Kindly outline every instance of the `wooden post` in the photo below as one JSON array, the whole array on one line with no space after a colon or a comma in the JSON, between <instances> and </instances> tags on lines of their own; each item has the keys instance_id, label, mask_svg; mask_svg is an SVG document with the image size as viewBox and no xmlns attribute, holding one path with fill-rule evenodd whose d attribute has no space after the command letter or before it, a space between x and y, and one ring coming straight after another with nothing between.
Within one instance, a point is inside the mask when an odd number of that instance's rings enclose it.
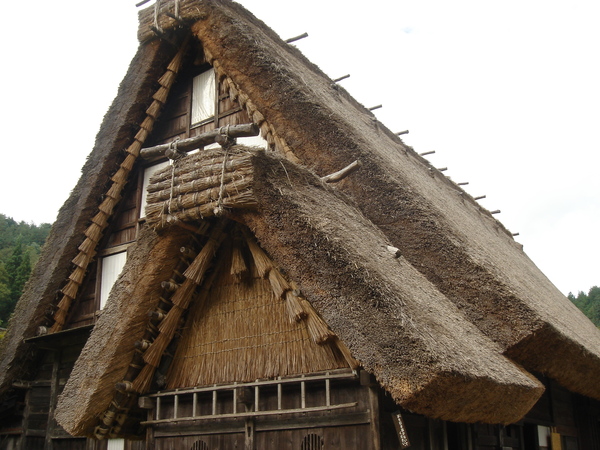
<instances>
[{"instance_id":1,"label":"wooden post","mask_svg":"<svg viewBox=\"0 0 600 450\"><path fill-rule=\"evenodd\" d=\"M54 354L52 372L50 386L50 396L49 407L45 439L44 450L52 450L52 437L55 425L54 416L58 394L59 386L59 379L58 375L61 355L61 351L57 350Z\"/></svg>"},{"instance_id":2,"label":"wooden post","mask_svg":"<svg viewBox=\"0 0 600 450\"><path fill-rule=\"evenodd\" d=\"M367 388L368 398L370 420L371 442L371 448L374 450L381 450L380 426L379 411L379 396L378 385L367 371L361 370L360 375L360 383Z\"/></svg>"}]
</instances>

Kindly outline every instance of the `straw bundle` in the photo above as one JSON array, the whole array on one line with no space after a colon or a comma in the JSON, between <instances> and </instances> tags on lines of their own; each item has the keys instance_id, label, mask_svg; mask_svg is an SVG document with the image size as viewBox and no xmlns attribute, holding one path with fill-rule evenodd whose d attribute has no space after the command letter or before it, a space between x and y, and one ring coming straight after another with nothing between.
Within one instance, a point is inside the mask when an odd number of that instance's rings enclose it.
<instances>
[{"instance_id":1,"label":"straw bundle","mask_svg":"<svg viewBox=\"0 0 600 450\"><path fill-rule=\"evenodd\" d=\"M146 110L146 114L151 117L155 119L157 118L160 112L161 108L161 104L158 102L152 102L152 103L148 109Z\"/></svg>"},{"instance_id":2,"label":"straw bundle","mask_svg":"<svg viewBox=\"0 0 600 450\"><path fill-rule=\"evenodd\" d=\"M87 267L95 255L96 251L92 251L90 254L79 252L77 256L72 260L72 263L77 266L83 268L87 268Z\"/></svg>"},{"instance_id":3,"label":"straw bundle","mask_svg":"<svg viewBox=\"0 0 600 450\"><path fill-rule=\"evenodd\" d=\"M76 298L80 286L83 280L81 274L85 272L95 253L97 245L120 198L130 172L133 167L142 146L153 127L156 118L167 97L176 76L169 75L161 77L165 81L154 96L161 102L148 108L154 114L146 116L130 147L126 150L127 154L116 173L111 178L113 183L107 192L105 198L98 208L99 212L94 217L92 223L84 233L86 237L79 247L81 254L75 257L76 267L71 275L67 284L63 289L64 296L54 317L55 323L51 329L53 333L61 330L72 301ZM188 39L181 47L169 65L167 70L175 74L179 71L187 46Z\"/></svg>"},{"instance_id":4,"label":"straw bundle","mask_svg":"<svg viewBox=\"0 0 600 450\"><path fill-rule=\"evenodd\" d=\"M89 237L92 241L97 242L101 239L104 229L104 228L97 224L93 223L91 223L89 227L85 230L84 234Z\"/></svg>"},{"instance_id":5,"label":"straw bundle","mask_svg":"<svg viewBox=\"0 0 600 450\"><path fill-rule=\"evenodd\" d=\"M81 285L82 284L86 273L86 269L78 266L74 269L72 273L70 274L69 279L70 280L79 285Z\"/></svg>"},{"instance_id":6,"label":"straw bundle","mask_svg":"<svg viewBox=\"0 0 600 450\"><path fill-rule=\"evenodd\" d=\"M64 295L58 305L58 308L54 315L55 322L49 331L52 333L61 329L65 322L73 299L67 295Z\"/></svg>"},{"instance_id":7,"label":"straw bundle","mask_svg":"<svg viewBox=\"0 0 600 450\"><path fill-rule=\"evenodd\" d=\"M96 247L98 243L98 240L91 239L90 237L86 237L86 238L78 248L81 252L86 254L90 254L95 251Z\"/></svg>"},{"instance_id":8,"label":"straw bundle","mask_svg":"<svg viewBox=\"0 0 600 450\"><path fill-rule=\"evenodd\" d=\"M290 285L277 268L272 268L268 275L269 280L276 299L283 299L284 294L291 289Z\"/></svg>"},{"instance_id":9,"label":"straw bundle","mask_svg":"<svg viewBox=\"0 0 600 450\"><path fill-rule=\"evenodd\" d=\"M288 290L285 294L285 299L286 311L291 322L299 322L307 317L307 314L302 307L300 300L297 294L294 290Z\"/></svg>"},{"instance_id":10,"label":"straw bundle","mask_svg":"<svg viewBox=\"0 0 600 450\"><path fill-rule=\"evenodd\" d=\"M140 394L144 394L150 389L155 371L157 367L146 364L141 370L133 382L131 388L136 392Z\"/></svg>"},{"instance_id":11,"label":"straw bundle","mask_svg":"<svg viewBox=\"0 0 600 450\"><path fill-rule=\"evenodd\" d=\"M272 261L259 246L256 242L254 238L249 233L245 233L246 235L246 241L249 249L253 258L253 260L259 275L262 279L266 277L273 267Z\"/></svg>"},{"instance_id":12,"label":"straw bundle","mask_svg":"<svg viewBox=\"0 0 600 450\"><path fill-rule=\"evenodd\" d=\"M226 221L220 221L215 227L211 233L208 240L198 255L186 270L184 274L185 277L194 281L197 285L201 284L202 280L206 271L210 265L218 248L224 238L223 229Z\"/></svg>"},{"instance_id":13,"label":"straw bundle","mask_svg":"<svg viewBox=\"0 0 600 450\"><path fill-rule=\"evenodd\" d=\"M231 264L230 273L234 278L236 282L240 282L244 275L248 272L248 268L246 264L242 253L242 249L240 248L241 242L236 239L235 244L232 250L232 260Z\"/></svg>"},{"instance_id":14,"label":"straw bundle","mask_svg":"<svg viewBox=\"0 0 600 450\"><path fill-rule=\"evenodd\" d=\"M203 220L218 215L219 208L254 208L257 204L252 192L242 192L242 193L225 197L221 203L217 200L206 203L199 206L185 209L181 211L168 211L168 202L164 203L161 212L155 212L151 218L147 213L147 223L157 229L161 229L171 225L176 224L181 227L185 227L185 222Z\"/></svg>"},{"instance_id":15,"label":"straw bundle","mask_svg":"<svg viewBox=\"0 0 600 450\"><path fill-rule=\"evenodd\" d=\"M221 174L217 174L202 178L197 178L188 182L181 182L181 178L174 178L173 181L169 180L157 184L151 184L148 188L149 193L147 197L148 203L154 203L166 200L180 195L208 190L220 187L221 181L226 184L233 184L248 179L252 179L249 176L252 172L249 168L239 169L235 172L225 173L222 179Z\"/></svg>"},{"instance_id":16,"label":"straw bundle","mask_svg":"<svg viewBox=\"0 0 600 450\"><path fill-rule=\"evenodd\" d=\"M75 282L72 280L68 280L68 281L61 291L63 295L70 298L69 302L76 297L80 284ZM66 299L62 298L64 299L60 301L66 300Z\"/></svg>"},{"instance_id":17,"label":"straw bundle","mask_svg":"<svg viewBox=\"0 0 600 450\"><path fill-rule=\"evenodd\" d=\"M148 203L146 210L147 215L149 216L165 209L165 207L173 212L192 208L219 199L220 187L218 184L198 191L182 194L175 194L175 188L170 201L171 191L161 191L154 194L152 199L148 198ZM235 195L249 188L253 181L251 177L240 179L232 179L228 182L225 182L223 194L227 196Z\"/></svg>"},{"instance_id":18,"label":"straw bundle","mask_svg":"<svg viewBox=\"0 0 600 450\"><path fill-rule=\"evenodd\" d=\"M134 141L125 151L130 154L135 156L139 156L143 143L140 142L136 140L134 140ZM159 105L161 104L156 103ZM156 117L153 118L156 119Z\"/></svg>"},{"instance_id":19,"label":"straw bundle","mask_svg":"<svg viewBox=\"0 0 600 450\"><path fill-rule=\"evenodd\" d=\"M314 309L310 303L306 299L300 298L301 305L307 316L305 320L310 335L312 339L316 344L323 345L328 341L336 337L335 333L332 332L327 325Z\"/></svg>"}]
</instances>

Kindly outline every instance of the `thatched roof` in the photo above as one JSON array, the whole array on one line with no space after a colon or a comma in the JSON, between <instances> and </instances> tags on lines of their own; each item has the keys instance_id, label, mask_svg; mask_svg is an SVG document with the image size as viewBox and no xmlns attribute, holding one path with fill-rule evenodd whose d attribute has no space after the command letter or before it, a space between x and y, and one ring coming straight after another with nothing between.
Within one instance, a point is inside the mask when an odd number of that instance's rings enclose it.
<instances>
[{"instance_id":1,"label":"thatched roof","mask_svg":"<svg viewBox=\"0 0 600 450\"><path fill-rule=\"evenodd\" d=\"M426 415L455 421L509 423L522 417L541 394L541 384L526 371L541 371L571 390L600 400L600 333L539 271L501 224L457 186L432 168L293 47L282 42L272 31L237 4L223 0L181 2L181 16L203 45L204 53L230 91L257 124L266 140L286 159L260 152L252 154L252 209L233 212L235 219L247 225L271 258L298 285L308 301L365 369L371 372L400 405ZM152 8L140 12L140 49L103 124L81 181L62 211L11 326L0 365L1 388L6 389L24 361L22 338L31 336L65 277L97 198L106 187L117 158L135 134L153 94L148 85L158 78L175 49L161 45L150 28L154 18ZM147 228L131 252L126 268L69 381L57 410L58 421L71 432L91 435L94 420L108 405L114 385L125 378L134 340L142 336L141 316L153 294L157 278L147 275L158 270L147 257L156 246L167 261L173 259L171 230L158 234ZM332 188L323 185L319 178L343 167L359 158L362 168ZM159 24L164 33L185 33L188 29L161 13ZM385 248L389 245L399 248L399 259ZM134 278L141 295L130 295ZM94 378L86 372L94 364Z\"/></svg>"}]
</instances>

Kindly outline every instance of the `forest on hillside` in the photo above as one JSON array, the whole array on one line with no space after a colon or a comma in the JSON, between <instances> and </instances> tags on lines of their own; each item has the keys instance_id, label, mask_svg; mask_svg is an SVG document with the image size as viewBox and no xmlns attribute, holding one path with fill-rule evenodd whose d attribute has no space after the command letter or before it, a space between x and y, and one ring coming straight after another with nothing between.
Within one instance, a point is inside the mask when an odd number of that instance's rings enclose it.
<instances>
[{"instance_id":1,"label":"forest on hillside","mask_svg":"<svg viewBox=\"0 0 600 450\"><path fill-rule=\"evenodd\" d=\"M571 293L569 293L568 298L598 327L600 328L600 287L594 285L587 294L581 291L575 296Z\"/></svg>"},{"instance_id":2,"label":"forest on hillside","mask_svg":"<svg viewBox=\"0 0 600 450\"><path fill-rule=\"evenodd\" d=\"M32 223L18 222L4 214L0 214L0 327L5 327L35 263L39 256L41 249L50 231L51 225L47 223L43 223L38 226Z\"/></svg>"}]
</instances>

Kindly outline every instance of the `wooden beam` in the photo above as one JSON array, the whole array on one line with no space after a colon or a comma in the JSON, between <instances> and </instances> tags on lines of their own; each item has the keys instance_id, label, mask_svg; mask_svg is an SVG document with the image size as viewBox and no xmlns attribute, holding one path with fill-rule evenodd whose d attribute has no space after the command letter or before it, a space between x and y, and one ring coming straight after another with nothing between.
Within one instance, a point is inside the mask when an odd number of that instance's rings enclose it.
<instances>
[{"instance_id":1,"label":"wooden beam","mask_svg":"<svg viewBox=\"0 0 600 450\"><path fill-rule=\"evenodd\" d=\"M233 138L257 136L260 133L258 127L254 124L245 124L226 127L213 130L194 137L177 141L176 145L179 152L188 152L213 143L215 142L217 136L223 131ZM164 156L165 152L175 144L175 140L170 143L157 145L152 147L144 148L140 151L140 157L146 160Z\"/></svg>"}]
</instances>

